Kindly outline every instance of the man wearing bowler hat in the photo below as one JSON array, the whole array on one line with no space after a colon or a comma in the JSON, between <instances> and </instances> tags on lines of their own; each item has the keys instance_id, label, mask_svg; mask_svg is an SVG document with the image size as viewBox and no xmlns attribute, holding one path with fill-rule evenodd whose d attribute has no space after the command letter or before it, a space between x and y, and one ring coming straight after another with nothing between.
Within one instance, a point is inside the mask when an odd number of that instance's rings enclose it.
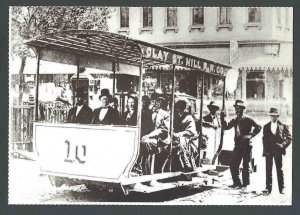
<instances>
[{"instance_id":1,"label":"man wearing bowler hat","mask_svg":"<svg viewBox=\"0 0 300 215\"><path fill-rule=\"evenodd\" d=\"M261 126L254 120L248 115L244 114L245 106L243 100L236 100L234 105L236 114L236 117L227 123L224 119L225 114L222 110L221 115L221 124L224 130L228 130L233 127L235 131L235 135L234 139L235 143L231 160L230 169L233 181L233 184L229 187L235 188L239 188L246 187L250 184L249 173L249 164L251 160L252 145L252 138L258 134L261 130ZM239 167L242 160L243 160L243 169L242 173L243 185L241 182L239 175Z\"/></svg>"},{"instance_id":2,"label":"man wearing bowler hat","mask_svg":"<svg viewBox=\"0 0 300 215\"><path fill-rule=\"evenodd\" d=\"M263 192L271 193L272 189L272 174L273 158L276 166L279 191L282 194L284 194L284 180L282 168L282 155L285 155L286 153L285 149L290 145L292 140L291 135L288 129L288 126L283 124L278 120L279 116L279 111L275 108L271 108L269 114L271 118L271 121L265 125L264 124L263 131L263 155L266 159L266 190Z\"/></svg>"},{"instance_id":3,"label":"man wearing bowler hat","mask_svg":"<svg viewBox=\"0 0 300 215\"><path fill-rule=\"evenodd\" d=\"M212 128L216 129L220 127L220 123L218 118L216 114L216 113L219 109L219 108L214 101L211 101L209 105L207 105L207 106L209 110L209 114L203 117L203 126L205 127Z\"/></svg>"}]
</instances>

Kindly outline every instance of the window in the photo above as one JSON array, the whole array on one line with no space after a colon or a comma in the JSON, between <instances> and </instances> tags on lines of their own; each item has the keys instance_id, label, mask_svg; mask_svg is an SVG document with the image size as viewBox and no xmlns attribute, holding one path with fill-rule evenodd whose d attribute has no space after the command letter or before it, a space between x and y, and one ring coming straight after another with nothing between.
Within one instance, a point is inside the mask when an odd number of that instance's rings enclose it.
<instances>
[{"instance_id":1,"label":"window","mask_svg":"<svg viewBox=\"0 0 300 215\"><path fill-rule=\"evenodd\" d=\"M191 8L191 25L189 27L190 33L192 29L197 29L203 32L204 30L204 7L195 7Z\"/></svg>"},{"instance_id":2,"label":"window","mask_svg":"<svg viewBox=\"0 0 300 215\"><path fill-rule=\"evenodd\" d=\"M220 7L219 10L219 15L220 13L219 20L220 25L229 24L231 24L231 8L224 7Z\"/></svg>"},{"instance_id":3,"label":"window","mask_svg":"<svg viewBox=\"0 0 300 215\"><path fill-rule=\"evenodd\" d=\"M177 8L172 7L168 7L170 8L167 8L167 27L177 27Z\"/></svg>"},{"instance_id":4,"label":"window","mask_svg":"<svg viewBox=\"0 0 300 215\"><path fill-rule=\"evenodd\" d=\"M140 34L145 31L147 31L151 33L153 32L153 8L151 7L145 7L141 8L141 28L139 28L139 32Z\"/></svg>"},{"instance_id":5,"label":"window","mask_svg":"<svg viewBox=\"0 0 300 215\"><path fill-rule=\"evenodd\" d=\"M277 9L276 7L277 13L277 25L279 25L279 27L282 23L281 22L281 9L279 6Z\"/></svg>"},{"instance_id":6,"label":"window","mask_svg":"<svg viewBox=\"0 0 300 215\"><path fill-rule=\"evenodd\" d=\"M232 30L231 13L231 8L229 7L221 7L219 8L218 9L218 24L216 30L217 28L217 32L220 28L227 28L231 31Z\"/></svg>"},{"instance_id":7,"label":"window","mask_svg":"<svg viewBox=\"0 0 300 215\"><path fill-rule=\"evenodd\" d=\"M150 7L144 7L143 10L143 28L152 27L153 25L153 19L152 8Z\"/></svg>"},{"instance_id":8,"label":"window","mask_svg":"<svg viewBox=\"0 0 300 215\"><path fill-rule=\"evenodd\" d=\"M248 22L251 23L260 23L261 21L261 15L260 8L256 8L256 7L254 8L248 8Z\"/></svg>"},{"instance_id":9,"label":"window","mask_svg":"<svg viewBox=\"0 0 300 215\"><path fill-rule=\"evenodd\" d=\"M192 9L192 24L193 26L202 25L204 24L204 8L202 7L196 7Z\"/></svg>"},{"instance_id":10,"label":"window","mask_svg":"<svg viewBox=\"0 0 300 215\"><path fill-rule=\"evenodd\" d=\"M248 10L247 12L248 16L247 19L248 23L246 24L245 25L245 30L246 30L250 27L258 27L260 31L261 27L261 8L256 7L252 7L247 9Z\"/></svg>"},{"instance_id":11,"label":"window","mask_svg":"<svg viewBox=\"0 0 300 215\"><path fill-rule=\"evenodd\" d=\"M166 8L166 16L164 32L165 34L167 30L173 30L177 33L178 32L177 21L177 8L175 7L170 7Z\"/></svg>"},{"instance_id":12,"label":"window","mask_svg":"<svg viewBox=\"0 0 300 215\"><path fill-rule=\"evenodd\" d=\"M288 6L285 10L286 12L285 16L286 15L285 23L286 29L289 29L290 25L289 24L290 20L289 19L289 9Z\"/></svg>"},{"instance_id":13,"label":"window","mask_svg":"<svg viewBox=\"0 0 300 215\"><path fill-rule=\"evenodd\" d=\"M265 72L263 71L250 71L252 72L248 72L247 76L246 89L246 94L247 98L257 99L261 99L265 98Z\"/></svg>"},{"instance_id":14,"label":"window","mask_svg":"<svg viewBox=\"0 0 300 215\"><path fill-rule=\"evenodd\" d=\"M123 28L129 28L129 7L121 7L120 10L120 27Z\"/></svg>"}]
</instances>

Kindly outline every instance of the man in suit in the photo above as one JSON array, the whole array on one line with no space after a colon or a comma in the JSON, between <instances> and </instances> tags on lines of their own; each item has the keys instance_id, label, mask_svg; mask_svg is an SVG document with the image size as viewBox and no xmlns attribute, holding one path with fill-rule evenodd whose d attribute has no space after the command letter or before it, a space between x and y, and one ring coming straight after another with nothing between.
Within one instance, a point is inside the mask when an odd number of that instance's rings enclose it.
<instances>
[{"instance_id":1,"label":"man in suit","mask_svg":"<svg viewBox=\"0 0 300 215\"><path fill-rule=\"evenodd\" d=\"M235 138L234 136L235 145L232 156L230 167L231 175L232 175L233 183L230 187L235 188L240 188L244 187L245 188L250 184L249 173L249 164L251 160L252 148L252 138L258 134L261 130L261 126L248 115L244 114L245 106L243 100L236 100L234 107L235 107L236 117L227 123L224 119L225 114L222 110L221 115L221 124L224 130L228 130L234 127L235 131ZM243 183L242 185L239 175L239 167L242 160L243 160L243 169L242 173Z\"/></svg>"},{"instance_id":2,"label":"man in suit","mask_svg":"<svg viewBox=\"0 0 300 215\"><path fill-rule=\"evenodd\" d=\"M205 127L209 128L218 129L220 126L220 122L218 118L216 113L219 109L219 106L216 105L214 101L211 101L209 105L207 105L207 106L209 110L209 114L203 117L203 121L202 125Z\"/></svg>"},{"instance_id":3,"label":"man in suit","mask_svg":"<svg viewBox=\"0 0 300 215\"><path fill-rule=\"evenodd\" d=\"M207 107L210 113L203 117L203 119L202 126L206 128L207 129L203 129L203 133L208 137L207 145L207 149L205 150L204 151L203 158L207 158L212 160L214 155L217 150L217 143L219 143L220 132L221 131L217 129L221 127L221 125L220 120L217 115L217 110L218 112L219 108L214 101L211 101L207 106Z\"/></svg>"},{"instance_id":4,"label":"man in suit","mask_svg":"<svg viewBox=\"0 0 300 215\"><path fill-rule=\"evenodd\" d=\"M272 176L273 158L276 166L279 191L282 194L284 194L284 178L282 168L282 155L285 155L286 153L285 149L290 145L292 140L291 135L288 129L288 126L282 123L278 120L279 116L278 108L271 108L269 114L271 118L271 121L265 125L264 124L263 131L263 155L266 160L266 190L263 192L271 193L272 189Z\"/></svg>"},{"instance_id":5,"label":"man in suit","mask_svg":"<svg viewBox=\"0 0 300 215\"><path fill-rule=\"evenodd\" d=\"M194 159L192 163L190 154L193 154L188 152L188 147L187 143L191 140L191 138L197 135L196 126L195 122L192 116L185 111L187 105L186 101L182 100L178 100L175 104L174 109L175 109L174 116L174 129L173 138L175 149L173 152L174 156L174 159L172 163L172 170L177 171L191 171L195 169L194 163Z\"/></svg>"},{"instance_id":6,"label":"man in suit","mask_svg":"<svg viewBox=\"0 0 300 215\"><path fill-rule=\"evenodd\" d=\"M149 97L146 95L145 94L142 98L142 104L141 121L141 137L142 137L147 134L148 134L155 129L154 128L152 121L152 111L149 109L150 101Z\"/></svg>"},{"instance_id":7,"label":"man in suit","mask_svg":"<svg viewBox=\"0 0 300 215\"><path fill-rule=\"evenodd\" d=\"M108 89L102 89L99 98L102 104L103 105L99 108L96 108L93 113L91 123L94 124L101 124L106 125L117 124L118 122L118 117L116 111L110 106L109 105L109 100L111 97L111 96Z\"/></svg>"},{"instance_id":8,"label":"man in suit","mask_svg":"<svg viewBox=\"0 0 300 215\"><path fill-rule=\"evenodd\" d=\"M169 130L170 124L170 118L169 114L166 110L167 106L167 102L165 98L161 97L156 98L155 107L155 111L153 114L152 118L154 125L154 130L148 134L144 135L141 140L141 153L143 158L142 163L144 164L149 157L149 155L154 154L159 152L162 147L166 147L170 142ZM143 173L147 174L150 168L149 166L143 165ZM160 166L160 164L156 164L156 166Z\"/></svg>"},{"instance_id":9,"label":"man in suit","mask_svg":"<svg viewBox=\"0 0 300 215\"><path fill-rule=\"evenodd\" d=\"M120 124L122 125L126 125L135 126L137 125L137 98L135 97L131 97L130 95L127 100L127 110L122 116L120 120Z\"/></svg>"},{"instance_id":10,"label":"man in suit","mask_svg":"<svg viewBox=\"0 0 300 215\"><path fill-rule=\"evenodd\" d=\"M67 119L68 123L75 123L86 124L90 123L92 114L92 109L84 103L84 93L82 88L78 88L76 91L77 102L75 107L74 107L69 110L68 117Z\"/></svg>"}]
</instances>

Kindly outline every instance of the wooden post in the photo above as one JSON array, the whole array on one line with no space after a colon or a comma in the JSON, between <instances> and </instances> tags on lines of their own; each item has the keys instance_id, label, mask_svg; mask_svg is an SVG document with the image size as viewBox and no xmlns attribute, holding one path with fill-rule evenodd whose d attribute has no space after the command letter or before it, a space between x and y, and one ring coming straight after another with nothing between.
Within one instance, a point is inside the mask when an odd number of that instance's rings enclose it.
<instances>
[{"instance_id":1,"label":"wooden post","mask_svg":"<svg viewBox=\"0 0 300 215\"><path fill-rule=\"evenodd\" d=\"M200 112L199 121L199 131L198 148L199 159L198 163L199 161L199 165L200 167L202 166L201 161L201 156L200 152L201 154L202 140L202 133L203 135L202 131L203 109L203 104L204 88L204 73L202 73L201 78L201 87L200 104L200 109L199 114Z\"/></svg>"},{"instance_id":2,"label":"wooden post","mask_svg":"<svg viewBox=\"0 0 300 215\"><path fill-rule=\"evenodd\" d=\"M40 65L41 51L39 48L37 51L37 63L36 80L36 87L35 92L36 90L35 101L35 121L38 121L39 103L38 105L39 97L39 77Z\"/></svg>"},{"instance_id":3,"label":"wooden post","mask_svg":"<svg viewBox=\"0 0 300 215\"><path fill-rule=\"evenodd\" d=\"M172 102L170 116L170 131L169 129L171 141L170 144L170 152L169 154L170 162L169 170L171 173L172 169L172 151L173 135L174 131L173 127L174 119L174 106L175 100L174 102L175 92L175 73L176 67L174 63L173 65L172 82L172 95L171 100Z\"/></svg>"},{"instance_id":4,"label":"wooden post","mask_svg":"<svg viewBox=\"0 0 300 215\"><path fill-rule=\"evenodd\" d=\"M116 63L114 60L112 63L113 78L113 92L112 92L114 97L115 94L115 90L116 86L115 82L116 84Z\"/></svg>"},{"instance_id":5,"label":"wooden post","mask_svg":"<svg viewBox=\"0 0 300 215\"><path fill-rule=\"evenodd\" d=\"M218 157L222 149L223 145L223 141L224 131L223 126L221 126L221 132L220 143L218 149L213 158L212 163L214 165L216 160ZM225 105L226 89L226 78L224 78L223 93L222 108L223 112L225 109Z\"/></svg>"}]
</instances>

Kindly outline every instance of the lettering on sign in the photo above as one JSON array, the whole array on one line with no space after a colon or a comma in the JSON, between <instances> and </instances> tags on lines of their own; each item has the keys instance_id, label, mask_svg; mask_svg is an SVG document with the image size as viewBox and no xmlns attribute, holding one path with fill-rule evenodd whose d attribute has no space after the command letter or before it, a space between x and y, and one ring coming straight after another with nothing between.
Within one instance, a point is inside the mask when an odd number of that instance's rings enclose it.
<instances>
[{"instance_id":1,"label":"lettering on sign","mask_svg":"<svg viewBox=\"0 0 300 215\"><path fill-rule=\"evenodd\" d=\"M216 63L211 62L203 60L196 58L180 55L166 51L161 50L157 48L153 47L142 46L142 53L144 58L152 59L155 60L168 64L172 64L176 65L200 70L208 73L212 73L221 75L225 75L227 68L216 64Z\"/></svg>"},{"instance_id":2,"label":"lettering on sign","mask_svg":"<svg viewBox=\"0 0 300 215\"><path fill-rule=\"evenodd\" d=\"M77 160L78 162L82 164L86 162L86 146L82 144L76 144L72 143L68 140L66 140L65 143L67 147L67 155L65 160L63 161L72 163L75 162Z\"/></svg>"}]
</instances>

